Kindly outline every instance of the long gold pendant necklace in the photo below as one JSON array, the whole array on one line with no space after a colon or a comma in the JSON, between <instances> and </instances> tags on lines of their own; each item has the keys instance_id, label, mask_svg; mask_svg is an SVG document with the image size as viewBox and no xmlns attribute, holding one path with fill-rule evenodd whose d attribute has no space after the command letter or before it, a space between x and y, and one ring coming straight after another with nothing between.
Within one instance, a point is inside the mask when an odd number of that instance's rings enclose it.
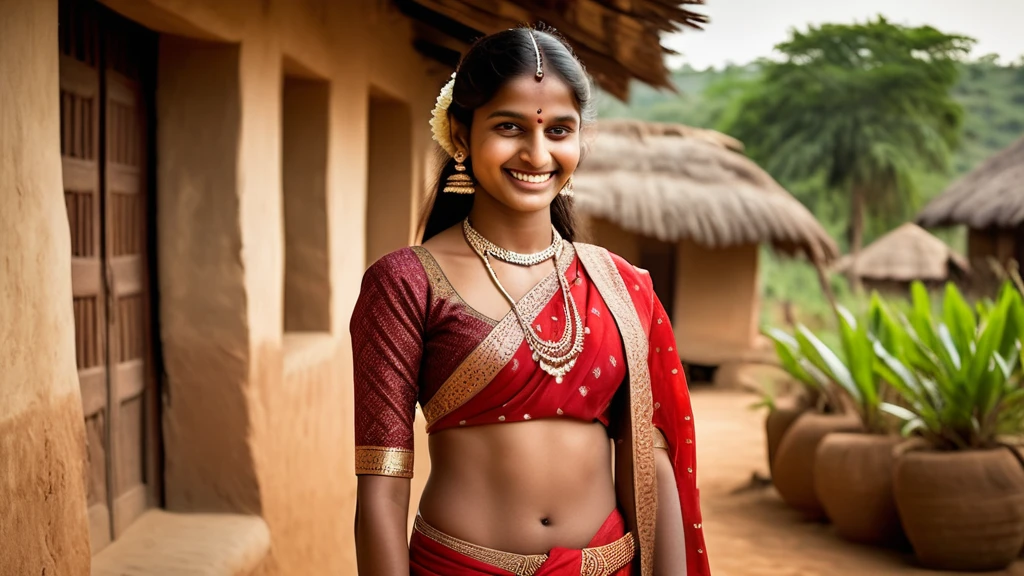
<instances>
[{"instance_id":1,"label":"long gold pendant necklace","mask_svg":"<svg viewBox=\"0 0 1024 576\"><path fill-rule=\"evenodd\" d=\"M483 261L493 282L509 303L523 331L528 344L533 354L534 361L538 362L542 370L555 378L557 383L562 383L564 375L571 370L582 350L584 337L583 323L574 299L570 291L568 281L558 268L558 261L563 251L563 241L556 229L552 227L552 244L544 250L533 254L522 254L506 250L492 243L477 232L466 217L463 223L463 231L468 243ZM501 284L490 262L492 256L502 261L519 266L533 266L551 258L555 258L556 272L563 297L563 309L567 322L561 338L556 341L548 341L541 338L522 314L515 302Z\"/></svg>"}]
</instances>

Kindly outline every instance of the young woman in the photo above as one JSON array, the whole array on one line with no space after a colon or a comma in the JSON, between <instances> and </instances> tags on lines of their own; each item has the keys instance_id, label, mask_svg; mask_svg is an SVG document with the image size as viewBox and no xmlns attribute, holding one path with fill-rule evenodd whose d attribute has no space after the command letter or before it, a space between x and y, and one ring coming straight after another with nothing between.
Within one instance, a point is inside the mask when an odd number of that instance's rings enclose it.
<instances>
[{"instance_id":1,"label":"young woman","mask_svg":"<svg viewBox=\"0 0 1024 576\"><path fill-rule=\"evenodd\" d=\"M566 43L552 32L519 27L483 38L470 49L439 97L432 122L435 138L450 158L443 167L421 245L390 253L367 269L351 324L355 371L356 471L359 475L356 538L360 575L541 575L709 574L695 476L694 428L688 392L670 324L647 273L598 247L575 242L571 176L578 165L593 104L587 74ZM406 538L413 445L413 426L417 401L427 421L431 467L410 544Z\"/></svg>"}]
</instances>

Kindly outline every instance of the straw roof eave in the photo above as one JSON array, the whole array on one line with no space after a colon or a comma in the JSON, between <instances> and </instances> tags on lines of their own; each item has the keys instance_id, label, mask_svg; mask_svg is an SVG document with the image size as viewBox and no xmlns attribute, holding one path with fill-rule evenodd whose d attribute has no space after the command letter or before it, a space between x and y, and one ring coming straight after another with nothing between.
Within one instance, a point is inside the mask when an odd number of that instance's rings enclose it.
<instances>
[{"instance_id":1,"label":"straw roof eave","mask_svg":"<svg viewBox=\"0 0 1024 576\"><path fill-rule=\"evenodd\" d=\"M764 243L787 255L802 254L825 265L838 257L838 249L833 241L809 211L752 161L736 151L743 145L724 134L679 125L652 123L629 120L599 121L596 137L587 157L574 176L577 206L582 213L612 222L627 231L671 242L689 239L710 248L722 248L739 244Z\"/></svg>"},{"instance_id":2,"label":"straw roof eave","mask_svg":"<svg viewBox=\"0 0 1024 576\"><path fill-rule=\"evenodd\" d=\"M1011 228L1024 224L1024 136L1012 145L988 159L980 166L955 182L945 191L929 203L915 219L918 224L928 227L935 227L962 224L979 230L992 227Z\"/></svg>"},{"instance_id":3,"label":"straw roof eave","mask_svg":"<svg viewBox=\"0 0 1024 576\"><path fill-rule=\"evenodd\" d=\"M684 6L703 4L703 0L682 0L674 3L661 0L633 0L627 3L611 0L591 0L587 2L552 2L544 0L493 0L489 2L473 2L466 0L394 0L400 10L428 31L417 38L416 47L426 56L454 67L459 55L478 37L527 23L532 24L540 22L553 26L567 38L599 85L610 93L623 100L627 99L629 80L635 79L655 87L673 89L663 55L672 52L660 45L660 33L674 31L685 27L699 29L707 20L706 16L689 10Z\"/></svg>"}]
</instances>

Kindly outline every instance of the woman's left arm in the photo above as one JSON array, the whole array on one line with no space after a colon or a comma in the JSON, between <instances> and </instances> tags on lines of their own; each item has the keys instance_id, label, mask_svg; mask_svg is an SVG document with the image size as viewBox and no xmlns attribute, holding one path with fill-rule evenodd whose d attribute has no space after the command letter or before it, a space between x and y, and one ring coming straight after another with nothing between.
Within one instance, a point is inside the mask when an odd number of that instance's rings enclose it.
<instances>
[{"instance_id":1,"label":"woman's left arm","mask_svg":"<svg viewBox=\"0 0 1024 576\"><path fill-rule=\"evenodd\" d=\"M667 450L655 448L655 459L657 480L658 506L656 522L656 532L654 566L655 576L676 575L687 576L685 537L681 512L681 505L676 483L674 470Z\"/></svg>"},{"instance_id":2,"label":"woman's left arm","mask_svg":"<svg viewBox=\"0 0 1024 576\"><path fill-rule=\"evenodd\" d=\"M656 520L655 568L656 574L686 574L690 576L710 576L710 569L705 548L699 494L697 487L696 439L693 413L685 375L676 346L676 341L669 316L653 291L649 277L642 278L650 291L649 357L648 362L652 392L658 505Z\"/></svg>"}]
</instances>

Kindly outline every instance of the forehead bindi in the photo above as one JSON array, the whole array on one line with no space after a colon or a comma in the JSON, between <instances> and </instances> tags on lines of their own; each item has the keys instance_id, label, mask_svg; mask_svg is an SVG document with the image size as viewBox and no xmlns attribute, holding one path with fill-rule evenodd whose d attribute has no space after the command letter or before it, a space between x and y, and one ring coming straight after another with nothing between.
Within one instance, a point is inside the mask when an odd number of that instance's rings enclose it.
<instances>
[{"instance_id":1,"label":"forehead bindi","mask_svg":"<svg viewBox=\"0 0 1024 576\"><path fill-rule=\"evenodd\" d=\"M550 118L566 116L573 116L579 119L574 92L563 80L553 75L546 75L540 83L532 76L523 75L507 83L495 95L481 110L488 114L495 110L511 110L541 123Z\"/></svg>"}]
</instances>

